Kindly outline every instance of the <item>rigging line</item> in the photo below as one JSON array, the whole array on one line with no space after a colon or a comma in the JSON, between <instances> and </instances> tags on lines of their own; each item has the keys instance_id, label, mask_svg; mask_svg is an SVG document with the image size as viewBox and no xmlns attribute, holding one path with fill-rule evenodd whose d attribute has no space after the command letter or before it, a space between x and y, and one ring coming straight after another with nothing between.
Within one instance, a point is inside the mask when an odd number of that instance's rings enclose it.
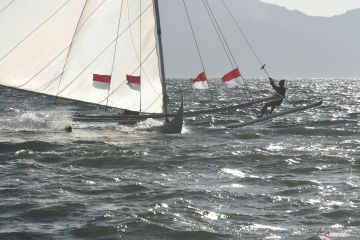
<instances>
[{"instance_id":1,"label":"rigging line","mask_svg":"<svg viewBox=\"0 0 360 240\"><path fill-rule=\"evenodd\" d=\"M136 46L134 39L132 31L132 28L129 29L131 39L132 41L132 43L136 57L140 63L140 61L141 61L138 54L137 55ZM129 0L127 0L127 5L128 15L127 13L128 17L128 21L130 25L130 15ZM140 20L141 18L141 13L140 15Z\"/></svg>"},{"instance_id":2,"label":"rigging line","mask_svg":"<svg viewBox=\"0 0 360 240\"><path fill-rule=\"evenodd\" d=\"M132 23L127 27L114 39L93 59L75 78L71 80L71 82L67 85L59 92L57 96L60 94L76 81L81 75L82 74L96 61L99 57L103 55L106 50L119 38L124 35L126 31L138 20L139 16L137 17L136 17ZM144 8L143 15L151 6L150 4L145 10ZM149 54L150 55L152 52Z\"/></svg>"},{"instance_id":3,"label":"rigging line","mask_svg":"<svg viewBox=\"0 0 360 240\"><path fill-rule=\"evenodd\" d=\"M59 7L61 8L59 8L52 14L43 22L39 25L33 30L23 39L18 43L15 46L15 47L10 50L10 51L0 58L0 62L2 61L16 49L24 42L34 33L39 29L52 18L60 12L70 1L71 0L67 0L64 4Z\"/></svg>"},{"instance_id":4,"label":"rigging line","mask_svg":"<svg viewBox=\"0 0 360 240\"><path fill-rule=\"evenodd\" d=\"M40 87L35 90L37 92L45 91L45 89L49 87L50 85L51 87L52 82L56 80L61 76L59 75L57 75L57 76L51 79L49 80L51 81L49 81Z\"/></svg>"},{"instance_id":5,"label":"rigging line","mask_svg":"<svg viewBox=\"0 0 360 240\"><path fill-rule=\"evenodd\" d=\"M94 15L94 14L106 0L105 0L103 1L102 1L86 19L82 25L78 28L80 30L77 30L76 35L74 38L74 42L78 34L82 28L90 18L90 17ZM131 23L129 19L129 25L124 31L119 34L118 35L116 40L122 36L129 28L130 30L132 25L133 26L139 18L139 16L132 22ZM157 90L149 80L150 79L144 70L143 68L144 73L146 78L150 84L150 85L156 94L159 94ZM149 4L144 10L143 14L153 5L151 4ZM62 51L64 51L70 47L67 47L67 48ZM58 75L55 79L59 78L59 76ZM66 68L67 64L67 62L65 65ZM40 72L44 70L43 68ZM65 72L63 71L61 74L62 74ZM132 34L131 35L132 37ZM138 56L137 57L138 59ZM65 71L65 68L64 69Z\"/></svg>"},{"instance_id":6,"label":"rigging line","mask_svg":"<svg viewBox=\"0 0 360 240\"><path fill-rule=\"evenodd\" d=\"M118 27L116 35L117 37L120 31L121 17L122 19L123 6L124 0L121 1L121 2L119 18L118 23ZM111 72L111 76L113 75L115 62L117 50L118 38L116 38L115 45L115 47L113 57L112 67ZM111 86L108 90L108 94L106 103L106 107L108 107L108 104L110 91Z\"/></svg>"},{"instance_id":7,"label":"rigging line","mask_svg":"<svg viewBox=\"0 0 360 240\"><path fill-rule=\"evenodd\" d=\"M17 88L21 88L28 84L29 83L48 67L59 57L69 48L67 47L63 50L54 58L48 63L39 71L32 77L26 82L19 86L17 86ZM59 77L58 75L56 79ZM51 79L51 81L53 80L55 79Z\"/></svg>"},{"instance_id":8,"label":"rigging line","mask_svg":"<svg viewBox=\"0 0 360 240\"><path fill-rule=\"evenodd\" d=\"M74 41L77 31L76 31L78 28L86 6L88 1L89 0L85 0L82 10L80 15L75 29L69 46L68 51L65 58L64 63L62 70L61 75L57 89L57 93L56 96L58 95L58 91L59 91L62 80L64 75L65 69L66 66L71 52Z\"/></svg>"},{"instance_id":9,"label":"rigging line","mask_svg":"<svg viewBox=\"0 0 360 240\"><path fill-rule=\"evenodd\" d=\"M51 64L60 56L69 48L71 44L64 49L54 58L49 62L39 71L32 77L26 82L18 87L19 88L23 87L29 83L33 80ZM60 74L56 76L57 77L52 79L46 84L45 84L46 86L41 87L37 89L37 91L41 91L38 89L43 89L49 86L50 86L51 82L54 80L58 79L64 72L65 67L61 73L60 71ZM92 15L94 14L101 4L105 2L107 0L105 0L90 14ZM128 29L130 28L128 27L122 33L118 35L118 38ZM154 91L158 94L159 94L155 88L153 86ZM76 39L78 31L77 31L76 35L74 38ZM78 28L82 28L84 25L84 24L80 27ZM88 17L86 21L88 21L89 17ZM147 6L150 7L151 5ZM67 65L67 63L64 64ZM133 24L132 22L131 24Z\"/></svg>"},{"instance_id":10,"label":"rigging line","mask_svg":"<svg viewBox=\"0 0 360 240\"><path fill-rule=\"evenodd\" d=\"M183 4L186 12L187 17L191 30L195 43L196 47L201 63L202 67L204 72L206 72L204 62L202 57L201 54L199 46L195 33L193 25L191 21L190 15L185 0L183 0ZM209 88L209 91L211 95L212 100L214 100L213 94L211 88Z\"/></svg>"},{"instance_id":11,"label":"rigging line","mask_svg":"<svg viewBox=\"0 0 360 240\"><path fill-rule=\"evenodd\" d=\"M257 54L254 48L247 37L245 33L240 26L240 25L232 13L230 9L226 3L225 4L224 0L221 0L221 1L232 19L238 29L244 38L247 44L256 58L261 67L262 71L263 69L269 78L270 78L270 76L265 68L265 66Z\"/></svg>"},{"instance_id":12,"label":"rigging line","mask_svg":"<svg viewBox=\"0 0 360 240\"><path fill-rule=\"evenodd\" d=\"M217 22L215 16L211 10L211 9L207 2L203 0L202 0L203 4L212 23L214 29L216 33L226 55L229 61L232 68L233 68L236 66L238 69L238 66L232 54L231 54L231 50L228 45L224 36L222 33L218 23ZM248 100L245 90L243 90L245 97ZM229 53L230 54L232 55L230 57Z\"/></svg>"},{"instance_id":13,"label":"rigging line","mask_svg":"<svg viewBox=\"0 0 360 240\"><path fill-rule=\"evenodd\" d=\"M226 40L225 36L222 31L220 27L219 23L216 19L215 15L211 7L207 1L208 0L202 0L203 3L208 12L210 19L212 19L213 24L215 24L214 27L217 33L221 35L219 35L220 40L224 41L224 43L221 43L226 45L226 49L224 46L225 51L228 51L227 55L229 53L232 60L236 67L238 67L238 65L235 59L233 53L232 55L231 49L227 41ZM234 66L233 64L230 65ZM231 63L231 60L230 61Z\"/></svg>"},{"instance_id":14,"label":"rigging line","mask_svg":"<svg viewBox=\"0 0 360 240\"><path fill-rule=\"evenodd\" d=\"M278 94L275 94L282 97L285 101L289 103L295 107L298 107L297 104L292 101L291 101L287 98Z\"/></svg>"},{"instance_id":15,"label":"rigging line","mask_svg":"<svg viewBox=\"0 0 360 240\"><path fill-rule=\"evenodd\" d=\"M19 88L23 87L29 83L33 80L42 72L51 64L68 49L71 46L68 46L63 50L53 59L47 64L38 72L25 83L17 87ZM59 78L64 73L64 69L63 71L54 78L53 78L48 82L44 85L36 90L37 91L41 91L41 89L45 89L51 85L53 81ZM91 16L93 15L100 6L102 4L107 0L103 0L98 6L90 15ZM159 93L151 83L152 82L149 82L154 91L158 96L159 94ZM80 30L79 30L76 32L76 36L74 37L76 40L77 34ZM79 27L79 29L82 28L85 24L85 23ZM149 78L145 71L146 78L149 80ZM135 24L129 22L129 26ZM86 20L86 22L88 21L90 17L89 16ZM119 38L123 33L119 34L121 35L118 34ZM150 4L148 7L149 7L152 5ZM126 31L128 28L124 30ZM133 21L136 22L136 21L137 20Z\"/></svg>"},{"instance_id":16,"label":"rigging line","mask_svg":"<svg viewBox=\"0 0 360 240\"><path fill-rule=\"evenodd\" d=\"M202 0L205 6L206 4L211 15L210 18L212 18L216 25L214 25L215 30L217 28L220 34L219 38L221 39L222 38L231 57L237 69L238 68L239 68L236 60L226 39L225 36L222 31L219 24L211 7L207 0ZM243 81L251 99L253 99L251 92L245 80L242 75L240 76ZM244 89L244 93L247 100L248 102L248 99L245 91ZM225 50L226 52L226 49Z\"/></svg>"},{"instance_id":17,"label":"rigging line","mask_svg":"<svg viewBox=\"0 0 360 240\"><path fill-rule=\"evenodd\" d=\"M252 101L253 99L254 101L254 98L251 91L249 86L248 86L247 82L242 75L242 73L240 77L243 81L245 86L245 87L247 90ZM245 91L244 92L245 94Z\"/></svg>"},{"instance_id":18,"label":"rigging line","mask_svg":"<svg viewBox=\"0 0 360 240\"><path fill-rule=\"evenodd\" d=\"M296 103L295 105L295 103L291 101L286 98L284 98L285 100L286 101L295 107L298 107Z\"/></svg>"},{"instance_id":19,"label":"rigging line","mask_svg":"<svg viewBox=\"0 0 360 240\"><path fill-rule=\"evenodd\" d=\"M12 1L5 5L5 7L4 7L0 10L0 14L2 14L2 12L6 10L9 6L13 4L16 0L12 0Z\"/></svg>"},{"instance_id":20,"label":"rigging line","mask_svg":"<svg viewBox=\"0 0 360 240\"><path fill-rule=\"evenodd\" d=\"M126 80L124 81L116 88L110 93L109 97L116 93L126 82ZM146 63L146 62L151 56L155 51L156 49L156 47L154 47L149 54L143 61L143 64ZM139 69L139 67L137 67L131 74L131 75L136 73ZM98 103L100 104L106 100L107 99L103 99L103 100ZM160 96L160 94L156 94L159 96Z\"/></svg>"},{"instance_id":21,"label":"rigging line","mask_svg":"<svg viewBox=\"0 0 360 240\"><path fill-rule=\"evenodd\" d=\"M38 72L31 78L25 83L18 88L23 87L33 80L33 79L43 71L52 63L62 54L69 48L70 48L71 44L70 44L63 50L43 68ZM103 0L91 13L86 19L83 24L76 29L77 30L73 41L75 41L75 40L78 35L77 35L81 30L86 23L87 23L90 18L99 8L106 0ZM55 79L51 79L47 84L45 84L46 86L41 87L36 90L39 91L39 89L43 89L49 86L50 86L51 82L54 80L58 79L63 73L62 71ZM66 68L67 62L65 62L65 66L63 70Z\"/></svg>"},{"instance_id":22,"label":"rigging line","mask_svg":"<svg viewBox=\"0 0 360 240\"><path fill-rule=\"evenodd\" d=\"M205 1L202 0L204 6L206 11L207 11L209 17L211 21L215 31L220 41L224 51L226 54L231 66L234 67L233 61L232 60L228 52L230 50L226 48L224 41L223 43L224 39L221 36L219 31L215 24L214 20L209 10L207 5L206 5ZM236 66L236 61L235 64Z\"/></svg>"},{"instance_id":23,"label":"rigging line","mask_svg":"<svg viewBox=\"0 0 360 240\"><path fill-rule=\"evenodd\" d=\"M87 17L83 22L81 25L80 24L75 34L77 35L88 21L93 15L106 1L107 0L103 0Z\"/></svg>"},{"instance_id":24,"label":"rigging line","mask_svg":"<svg viewBox=\"0 0 360 240\"><path fill-rule=\"evenodd\" d=\"M184 7L186 12L187 16L190 26L192 33L195 43L197 50L202 66L204 73L205 71L204 61L203 61L199 47L199 46L195 33L191 20L187 5L186 4L185 0L183 0Z\"/></svg>"},{"instance_id":25,"label":"rigging line","mask_svg":"<svg viewBox=\"0 0 360 240\"><path fill-rule=\"evenodd\" d=\"M159 101L159 99L163 96L159 95L158 96L144 111L145 112L147 112L155 103Z\"/></svg>"},{"instance_id":26,"label":"rigging line","mask_svg":"<svg viewBox=\"0 0 360 240\"><path fill-rule=\"evenodd\" d=\"M132 28L130 28L129 31L130 31L130 35L132 42L132 43L136 57L137 58L139 62L141 62L140 58L136 50L136 46L133 35L132 30ZM140 73L142 69L142 71L144 74L146 79L156 94L159 94L156 88L155 88L150 80L150 79L145 70L141 65L141 68ZM129 4L129 0L127 0L128 17L128 21L130 25L130 13ZM144 14L140 14L140 22L141 20L141 16ZM150 6L152 5L154 4L150 4ZM140 50L141 52L141 49Z\"/></svg>"}]
</instances>

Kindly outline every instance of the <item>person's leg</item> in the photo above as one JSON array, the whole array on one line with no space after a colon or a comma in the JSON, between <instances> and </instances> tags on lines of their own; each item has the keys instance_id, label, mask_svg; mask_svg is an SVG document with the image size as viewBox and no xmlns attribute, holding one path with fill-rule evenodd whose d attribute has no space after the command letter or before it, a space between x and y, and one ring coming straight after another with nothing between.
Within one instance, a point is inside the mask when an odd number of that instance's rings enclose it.
<instances>
[{"instance_id":1,"label":"person's leg","mask_svg":"<svg viewBox=\"0 0 360 240\"><path fill-rule=\"evenodd\" d=\"M270 116L274 111L276 106L273 105L271 108L271 110L269 114Z\"/></svg>"},{"instance_id":2,"label":"person's leg","mask_svg":"<svg viewBox=\"0 0 360 240\"><path fill-rule=\"evenodd\" d=\"M282 100L278 101L272 102L274 103L270 106L272 107L270 113L271 114L274 112L275 108L280 106L282 104Z\"/></svg>"},{"instance_id":3,"label":"person's leg","mask_svg":"<svg viewBox=\"0 0 360 240\"><path fill-rule=\"evenodd\" d=\"M269 103L266 103L263 107L261 111L261 113L259 117L262 117L265 113L267 109L267 108L271 106L271 102L267 102Z\"/></svg>"}]
</instances>

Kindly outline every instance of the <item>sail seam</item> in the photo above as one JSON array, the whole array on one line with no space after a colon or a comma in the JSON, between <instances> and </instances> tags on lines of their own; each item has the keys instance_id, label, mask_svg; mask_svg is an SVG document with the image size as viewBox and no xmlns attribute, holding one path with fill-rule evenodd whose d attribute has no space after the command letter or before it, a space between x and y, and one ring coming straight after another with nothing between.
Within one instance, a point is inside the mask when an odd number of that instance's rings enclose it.
<instances>
[{"instance_id":1,"label":"sail seam","mask_svg":"<svg viewBox=\"0 0 360 240\"><path fill-rule=\"evenodd\" d=\"M162 95L158 95L158 97L144 110L145 112L151 108L159 99L161 96Z\"/></svg>"},{"instance_id":2,"label":"sail seam","mask_svg":"<svg viewBox=\"0 0 360 240\"><path fill-rule=\"evenodd\" d=\"M13 4L16 0L12 0L12 1L8 3L5 7L0 10L0 14L2 14L9 6Z\"/></svg>"},{"instance_id":3,"label":"sail seam","mask_svg":"<svg viewBox=\"0 0 360 240\"><path fill-rule=\"evenodd\" d=\"M144 74L147 81L154 91L155 92L159 95L163 94L158 92L158 91L154 86L150 80L150 79L147 73L143 67L142 66L142 70ZM152 3L151 5L153 5ZM144 15L143 13L142 15Z\"/></svg>"},{"instance_id":4,"label":"sail seam","mask_svg":"<svg viewBox=\"0 0 360 240\"><path fill-rule=\"evenodd\" d=\"M89 0L85 0L83 8L80 15L75 29L71 40L70 45L69 45L67 54L65 58L63 67L57 90L57 92L56 97L58 94L58 90L59 92L60 87L63 77L66 65L67 65L68 60L75 37L77 32L76 30L78 29L80 22L81 18L83 14L88 1Z\"/></svg>"},{"instance_id":5,"label":"sail seam","mask_svg":"<svg viewBox=\"0 0 360 240\"><path fill-rule=\"evenodd\" d=\"M141 63L141 21L142 17L141 10L140 8L140 16L139 20L140 28L140 36L139 43L140 41L139 55L138 54L136 50L136 48L132 31L132 30L131 26L129 30L131 40L135 55L140 64L140 68L139 69L140 73L139 75L141 79L142 66ZM130 13L129 0L127 0L127 8L128 22L130 25ZM139 112L141 112L141 83L140 86L140 108ZM141 0L140 0L140 4L141 4ZM135 0L131 0L133 1ZM140 58L139 56L140 55Z\"/></svg>"},{"instance_id":6,"label":"sail seam","mask_svg":"<svg viewBox=\"0 0 360 240\"><path fill-rule=\"evenodd\" d=\"M126 80L124 81L115 89L110 93L109 97L111 96L121 88L126 82ZM153 48L151 52L146 57L143 61L142 64L146 63L147 61L154 52L156 48L157 47ZM131 74L131 75L135 73L139 70L140 66L138 66ZM105 98L104 100L100 101L99 104L100 104L106 100ZM158 96L161 96L161 94L157 93Z\"/></svg>"},{"instance_id":7,"label":"sail seam","mask_svg":"<svg viewBox=\"0 0 360 240\"><path fill-rule=\"evenodd\" d=\"M38 73L25 83L19 87L23 87L29 83L38 75L42 72L52 63L60 56L69 48L70 48L70 45L69 45L64 49L53 59L42 68ZM106 0L104 0L96 7L86 19L82 25L80 26L75 34L74 41L78 35L77 35L90 18L99 8ZM53 78L48 82L46 83L41 87L36 90L41 91L38 89L44 89L51 85L52 81L57 79L63 74L65 69L67 65L66 61L65 64L63 71L61 73L55 77L57 78Z\"/></svg>"},{"instance_id":8,"label":"sail seam","mask_svg":"<svg viewBox=\"0 0 360 240\"><path fill-rule=\"evenodd\" d=\"M116 38L115 45L115 47L113 57L112 67L111 72L111 77L113 74L114 68L116 56L118 40L118 38ZM122 18L123 6L124 0L121 1L120 14L118 23L118 27L116 35L117 37L120 31L121 19ZM111 88L108 89L108 94L107 98L106 107L108 106L108 103L110 95L110 90Z\"/></svg>"},{"instance_id":9,"label":"sail seam","mask_svg":"<svg viewBox=\"0 0 360 240\"><path fill-rule=\"evenodd\" d=\"M89 65L84 68L76 77L57 94L57 96L67 89L70 86L88 69L100 56L102 56L106 50L108 50L109 47L129 29L139 18L139 15L132 23L132 24L125 29L114 39L95 57L89 64ZM152 6L150 5L143 11L145 12Z\"/></svg>"},{"instance_id":10,"label":"sail seam","mask_svg":"<svg viewBox=\"0 0 360 240\"><path fill-rule=\"evenodd\" d=\"M142 70L144 74L147 81L155 92L158 94L159 94L157 90L153 85L151 82L149 77L145 70L141 65L141 69L140 71ZM138 54L137 55L136 48L132 32L131 28L129 29L130 33L130 36L132 40L132 43L136 57L139 61L141 64L141 61ZM128 21L130 25L130 21L129 12L130 14L129 7L129 0L127 0L128 16ZM143 15L142 13L141 15Z\"/></svg>"},{"instance_id":11,"label":"sail seam","mask_svg":"<svg viewBox=\"0 0 360 240\"><path fill-rule=\"evenodd\" d=\"M8 56L23 43L34 33L47 23L47 22L59 13L70 1L71 0L68 0L59 8L43 22L32 31L22 40L13 48L7 53L2 57L0 58L0 62L2 61Z\"/></svg>"},{"instance_id":12,"label":"sail seam","mask_svg":"<svg viewBox=\"0 0 360 240\"><path fill-rule=\"evenodd\" d=\"M26 82L23 84L19 86L18 87L18 88L22 88L23 87L29 83L33 80L49 66L59 57L69 48L67 47L63 50L54 58L48 63L39 71L32 77ZM55 79L51 79L52 82ZM56 78L57 79L59 76L56 77Z\"/></svg>"},{"instance_id":13,"label":"sail seam","mask_svg":"<svg viewBox=\"0 0 360 240\"><path fill-rule=\"evenodd\" d=\"M82 25L80 25L75 34L76 35L77 35L88 21L94 14L104 3L105 2L107 1L105 0L104 0L94 9L95 10L90 13L92 14L89 14L89 15L84 21Z\"/></svg>"}]
</instances>

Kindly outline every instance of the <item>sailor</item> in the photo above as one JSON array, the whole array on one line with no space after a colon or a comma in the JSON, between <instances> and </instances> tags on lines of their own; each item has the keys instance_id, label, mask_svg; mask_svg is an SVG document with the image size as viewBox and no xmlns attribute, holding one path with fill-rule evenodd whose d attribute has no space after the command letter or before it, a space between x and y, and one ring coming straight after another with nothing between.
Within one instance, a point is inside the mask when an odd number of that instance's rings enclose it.
<instances>
[{"instance_id":1,"label":"sailor","mask_svg":"<svg viewBox=\"0 0 360 240\"><path fill-rule=\"evenodd\" d=\"M272 114L276 107L281 105L286 94L285 81L286 80L280 80L279 82L279 86L275 85L274 80L275 79L269 78L270 82L271 85L274 90L276 90L276 92L275 96L277 96L277 99L271 101L266 103L263 107L261 113L262 114L258 117L262 117L265 113L267 110L267 108L271 107L269 114Z\"/></svg>"}]
</instances>

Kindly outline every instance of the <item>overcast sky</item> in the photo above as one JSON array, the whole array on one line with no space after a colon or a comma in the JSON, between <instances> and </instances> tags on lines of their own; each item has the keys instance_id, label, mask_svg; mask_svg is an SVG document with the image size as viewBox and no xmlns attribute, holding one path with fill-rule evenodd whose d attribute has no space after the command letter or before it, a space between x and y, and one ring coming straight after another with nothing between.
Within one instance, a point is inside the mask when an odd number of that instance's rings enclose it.
<instances>
[{"instance_id":1,"label":"overcast sky","mask_svg":"<svg viewBox=\"0 0 360 240\"><path fill-rule=\"evenodd\" d=\"M292 10L296 9L305 13L309 15L318 16L329 16L338 15L344 13L349 10L356 8L360 8L360 0L261 0L264 2L273 3L282 6L286 7Z\"/></svg>"}]
</instances>

